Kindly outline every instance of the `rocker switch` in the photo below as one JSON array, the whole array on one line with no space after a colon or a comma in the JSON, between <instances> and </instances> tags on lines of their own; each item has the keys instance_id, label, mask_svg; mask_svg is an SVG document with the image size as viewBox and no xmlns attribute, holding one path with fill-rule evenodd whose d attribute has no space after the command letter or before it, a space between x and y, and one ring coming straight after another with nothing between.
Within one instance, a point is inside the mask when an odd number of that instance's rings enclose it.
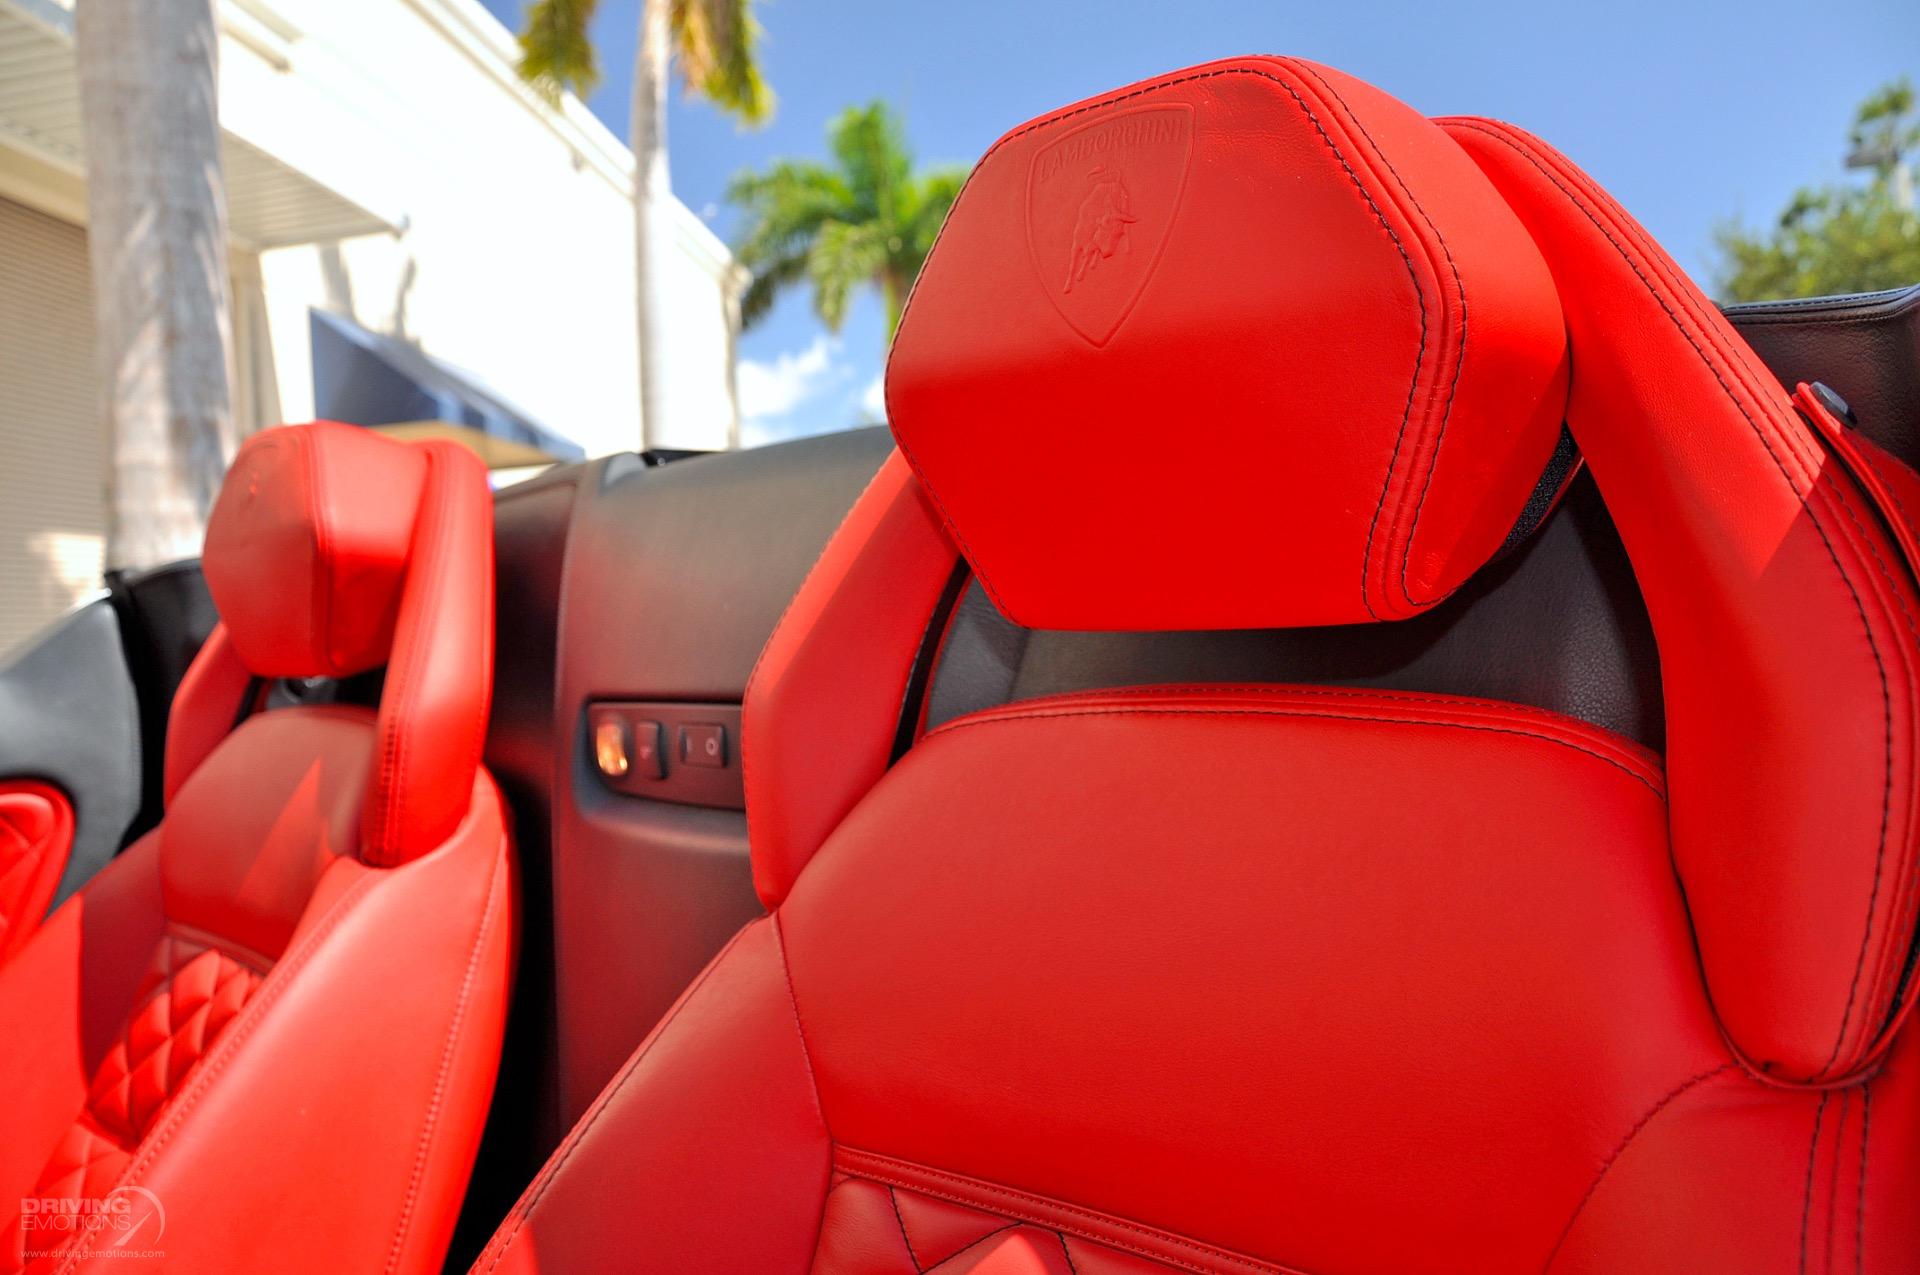
<instances>
[{"instance_id":1,"label":"rocker switch","mask_svg":"<svg viewBox=\"0 0 1920 1275\"><path fill-rule=\"evenodd\" d=\"M680 759L689 766L724 768L727 764L726 735L724 726L719 724L689 724L680 729Z\"/></svg>"},{"instance_id":2,"label":"rocker switch","mask_svg":"<svg viewBox=\"0 0 1920 1275\"><path fill-rule=\"evenodd\" d=\"M638 777L656 780L663 778L665 773L662 739L663 731L660 722L652 720L636 720L632 722L633 740L633 754L632 771Z\"/></svg>"}]
</instances>

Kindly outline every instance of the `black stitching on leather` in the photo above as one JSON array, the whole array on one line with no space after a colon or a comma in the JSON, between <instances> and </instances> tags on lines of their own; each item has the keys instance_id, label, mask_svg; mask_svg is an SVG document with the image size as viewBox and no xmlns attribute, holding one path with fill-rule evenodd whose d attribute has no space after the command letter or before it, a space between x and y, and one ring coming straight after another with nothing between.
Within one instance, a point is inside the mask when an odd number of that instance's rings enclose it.
<instances>
[{"instance_id":1,"label":"black stitching on leather","mask_svg":"<svg viewBox=\"0 0 1920 1275\"><path fill-rule=\"evenodd\" d=\"M1548 1254L1542 1271L1550 1271L1558 1254L1582 1213L1611 1169L1639 1134L1666 1107L1697 1086L1737 1066L1734 1061L1730 1060L1712 1069L1697 1074L1683 1081L1663 1096L1638 1119L1606 1158L1576 1206Z\"/></svg>"},{"instance_id":2,"label":"black stitching on leather","mask_svg":"<svg viewBox=\"0 0 1920 1275\"><path fill-rule=\"evenodd\" d=\"M1829 1177L1826 1238L1822 1269L1830 1274L1833 1269L1833 1255L1834 1235L1838 1218L1839 1176L1842 1160L1843 1138L1851 1102L1851 1090L1841 1092L1842 1099L1835 1130L1835 1147Z\"/></svg>"},{"instance_id":3,"label":"black stitching on leather","mask_svg":"<svg viewBox=\"0 0 1920 1275\"><path fill-rule=\"evenodd\" d=\"M1055 1231L1054 1234L1059 1241L1070 1272L1074 1275L1079 1275L1079 1269L1073 1257L1064 1232Z\"/></svg>"},{"instance_id":4,"label":"black stitching on leather","mask_svg":"<svg viewBox=\"0 0 1920 1275\"><path fill-rule=\"evenodd\" d=\"M1457 264L1445 239L1412 190L1348 104L1311 64L1295 59L1285 59L1285 65L1312 78L1346 114L1349 122L1362 136L1439 243L1453 280L1460 313L1460 342L1427 469L1407 532L1406 551L1400 557L1400 591L1407 602L1416 606L1428 606L1442 599L1415 600L1407 584L1408 565L1425 500L1430 490L1464 364L1469 330L1468 302Z\"/></svg>"},{"instance_id":5,"label":"black stitching on leather","mask_svg":"<svg viewBox=\"0 0 1920 1275\"><path fill-rule=\"evenodd\" d=\"M1860 1160L1857 1186L1855 1239L1856 1243L1856 1275L1864 1275L1864 1209L1866 1194L1871 1104L1871 1080L1862 1086L1862 1116Z\"/></svg>"},{"instance_id":6,"label":"black stitching on leather","mask_svg":"<svg viewBox=\"0 0 1920 1275\"><path fill-rule=\"evenodd\" d=\"M1747 423L1804 509L1835 570L1853 600L1881 684L1884 745L1883 793L1880 836L1861 947L1831 1055L1814 1078L1824 1078L1831 1072L1845 1040L1871 936L1889 825L1893 775L1891 694L1886 668L1862 599L1811 501L1812 493L1820 488L1817 475L1808 481L1808 492L1802 495L1774 445L1726 381L1722 373L1611 230L1588 207L1582 195L1571 189L1525 146L1482 122L1458 117L1450 122L1453 127L1481 134L1505 146L1529 162L1577 208L1612 245L1720 385L1729 402Z\"/></svg>"},{"instance_id":7,"label":"black stitching on leather","mask_svg":"<svg viewBox=\"0 0 1920 1275\"><path fill-rule=\"evenodd\" d=\"M911 1263L917 1275L924 1275L925 1269L918 1258L900 1208L895 1188L890 1184L882 1184L887 1194Z\"/></svg>"},{"instance_id":8,"label":"black stitching on leather","mask_svg":"<svg viewBox=\"0 0 1920 1275\"><path fill-rule=\"evenodd\" d=\"M1799 1275L1807 1275L1807 1244L1811 1210L1816 1158L1825 1110L1831 1095L1831 1091L1824 1091L1816 1108L1807 1161L1806 1180L1799 1238Z\"/></svg>"}]
</instances>

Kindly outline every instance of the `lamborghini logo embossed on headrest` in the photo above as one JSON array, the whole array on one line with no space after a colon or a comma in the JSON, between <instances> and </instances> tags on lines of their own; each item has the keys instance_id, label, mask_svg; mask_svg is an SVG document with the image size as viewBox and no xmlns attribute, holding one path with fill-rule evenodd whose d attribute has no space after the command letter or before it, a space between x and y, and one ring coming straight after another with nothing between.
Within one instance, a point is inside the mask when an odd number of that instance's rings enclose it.
<instances>
[{"instance_id":1,"label":"lamborghini logo embossed on headrest","mask_svg":"<svg viewBox=\"0 0 1920 1275\"><path fill-rule=\"evenodd\" d=\"M1094 345L1105 345L1140 298L1166 243L1185 183L1192 138L1192 108L1182 103L1096 113L1094 118L1037 151L1028 170L1027 225L1030 254L1046 295L1070 327Z\"/></svg>"},{"instance_id":2,"label":"lamborghini logo embossed on headrest","mask_svg":"<svg viewBox=\"0 0 1920 1275\"><path fill-rule=\"evenodd\" d=\"M1132 213L1132 201L1122 179L1102 166L1092 169L1093 187L1081 205L1075 221L1065 282L1062 291L1067 292L1103 259L1129 249L1128 227L1139 219Z\"/></svg>"}]
</instances>

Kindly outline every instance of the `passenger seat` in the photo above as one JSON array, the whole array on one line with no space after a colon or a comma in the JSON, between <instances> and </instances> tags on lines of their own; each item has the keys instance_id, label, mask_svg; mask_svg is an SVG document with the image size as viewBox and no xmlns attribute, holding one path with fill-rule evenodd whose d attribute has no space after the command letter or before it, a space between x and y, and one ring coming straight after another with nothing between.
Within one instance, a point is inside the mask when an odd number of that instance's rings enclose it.
<instances>
[{"instance_id":1,"label":"passenger seat","mask_svg":"<svg viewBox=\"0 0 1920 1275\"><path fill-rule=\"evenodd\" d=\"M321 424L266 430L242 446L210 521L203 568L223 621L195 661L174 703L167 745L165 818L52 916L0 969L0 1095L0 1271L430 1272L441 1265L492 1091L510 982L515 924L513 864L498 794L479 761L492 681L492 503L483 469L473 455L449 444L405 445L347 425ZM316 705L253 713L266 680L348 676L386 667L379 709Z\"/></svg>"}]
</instances>

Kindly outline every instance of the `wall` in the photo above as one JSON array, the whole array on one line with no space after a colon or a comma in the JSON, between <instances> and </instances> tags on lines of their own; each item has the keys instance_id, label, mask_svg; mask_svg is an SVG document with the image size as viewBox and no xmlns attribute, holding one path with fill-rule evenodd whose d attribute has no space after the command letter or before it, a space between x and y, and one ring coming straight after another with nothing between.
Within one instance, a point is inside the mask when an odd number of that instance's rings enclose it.
<instances>
[{"instance_id":1,"label":"wall","mask_svg":"<svg viewBox=\"0 0 1920 1275\"><path fill-rule=\"evenodd\" d=\"M223 45L223 116L234 125L263 120L274 132L257 140L347 192L376 191L378 212L404 227L398 235L366 235L334 245L267 247L259 259L280 407L289 420L312 415L308 307L326 308L456 365L545 425L580 442L590 456L640 445L629 155L575 100L550 108L512 75L512 40L473 0L272 0L270 14L297 33L262 52L230 39ZM735 271L723 245L677 203L668 213L679 249L669 276L675 313L668 387L678 446L724 447L734 428L726 279Z\"/></svg>"}]
</instances>

